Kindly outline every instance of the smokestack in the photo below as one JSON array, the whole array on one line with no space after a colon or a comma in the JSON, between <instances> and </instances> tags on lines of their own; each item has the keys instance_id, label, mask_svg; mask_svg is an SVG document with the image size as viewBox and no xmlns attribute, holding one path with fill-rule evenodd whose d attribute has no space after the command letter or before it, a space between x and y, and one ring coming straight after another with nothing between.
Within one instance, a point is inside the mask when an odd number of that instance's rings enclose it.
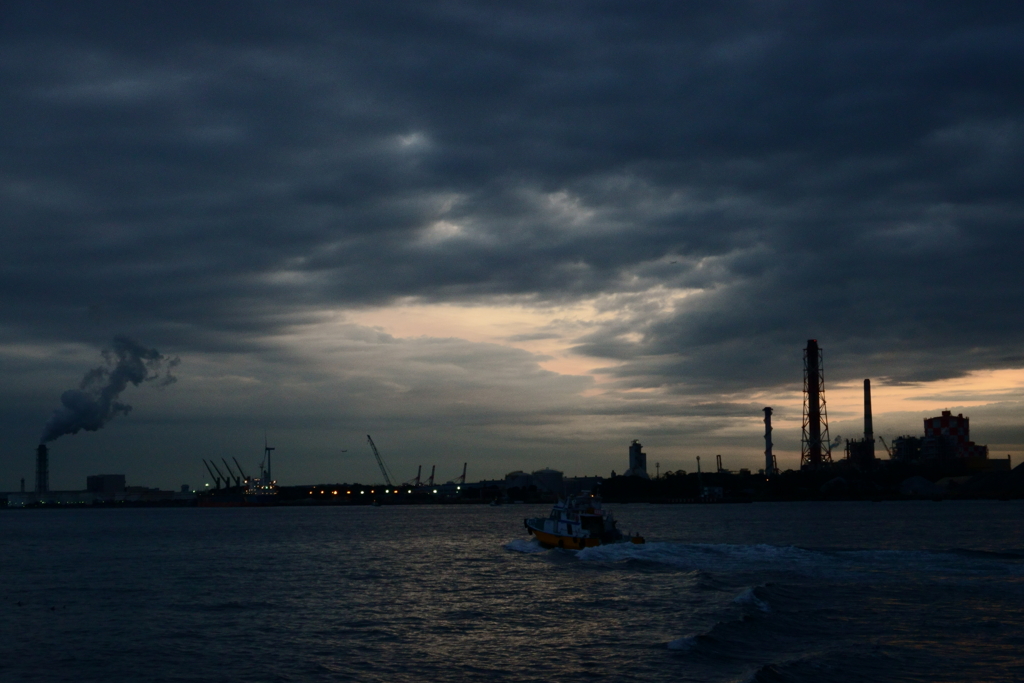
<instances>
[{"instance_id":1,"label":"smokestack","mask_svg":"<svg viewBox=\"0 0 1024 683\"><path fill-rule=\"evenodd\" d=\"M867 451L864 458L872 462L875 460L875 440L873 434L873 425L870 386L870 379L864 379L864 387L865 433L864 438Z\"/></svg>"},{"instance_id":2,"label":"smokestack","mask_svg":"<svg viewBox=\"0 0 1024 683\"><path fill-rule=\"evenodd\" d=\"M49 492L48 463L48 449L45 444L41 444L37 447L36 470L36 493L41 494Z\"/></svg>"},{"instance_id":3,"label":"smokestack","mask_svg":"<svg viewBox=\"0 0 1024 683\"><path fill-rule=\"evenodd\" d=\"M801 467L814 469L832 461L831 454L832 446L828 432L827 413L825 407L824 384L822 365L822 354L816 340L810 339L804 352L804 418L803 435L801 443Z\"/></svg>"},{"instance_id":4,"label":"smokestack","mask_svg":"<svg viewBox=\"0 0 1024 683\"><path fill-rule=\"evenodd\" d=\"M806 351L806 389L809 461L815 466L819 465L822 459L822 453L820 407L819 349L816 340L808 340Z\"/></svg>"},{"instance_id":5,"label":"smokestack","mask_svg":"<svg viewBox=\"0 0 1024 683\"><path fill-rule=\"evenodd\" d=\"M864 379L864 437L866 441L873 441L873 434L872 411L871 402L870 379Z\"/></svg>"},{"instance_id":6,"label":"smokestack","mask_svg":"<svg viewBox=\"0 0 1024 683\"><path fill-rule=\"evenodd\" d=\"M771 434L772 430L771 423L771 416L774 410L770 407L765 407L763 410L765 414L764 422L765 424L765 442L766 446L765 451L765 475L769 477L775 475L775 460L772 450L773 444L771 440Z\"/></svg>"}]
</instances>

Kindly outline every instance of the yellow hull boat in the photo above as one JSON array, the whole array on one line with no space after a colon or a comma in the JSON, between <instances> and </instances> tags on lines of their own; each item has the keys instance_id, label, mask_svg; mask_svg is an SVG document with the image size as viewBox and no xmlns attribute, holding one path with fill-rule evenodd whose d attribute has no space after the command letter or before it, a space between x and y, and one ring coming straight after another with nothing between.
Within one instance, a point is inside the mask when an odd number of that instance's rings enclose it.
<instances>
[{"instance_id":1,"label":"yellow hull boat","mask_svg":"<svg viewBox=\"0 0 1024 683\"><path fill-rule=\"evenodd\" d=\"M547 518L529 518L524 520L524 524L529 533L535 536L541 545L548 548L579 549L612 543L630 542L635 543L645 543L644 538L638 535L624 536L618 529L613 516L602 509L600 499L594 495L582 495L558 501Z\"/></svg>"}]
</instances>

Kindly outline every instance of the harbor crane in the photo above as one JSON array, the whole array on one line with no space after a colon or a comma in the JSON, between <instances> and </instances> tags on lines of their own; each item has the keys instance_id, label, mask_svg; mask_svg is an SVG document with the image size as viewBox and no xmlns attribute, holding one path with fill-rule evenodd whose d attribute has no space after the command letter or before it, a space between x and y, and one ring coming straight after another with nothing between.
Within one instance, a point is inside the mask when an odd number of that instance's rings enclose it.
<instances>
[{"instance_id":1,"label":"harbor crane","mask_svg":"<svg viewBox=\"0 0 1024 683\"><path fill-rule=\"evenodd\" d=\"M386 483L389 488L394 488L391 477L389 475L389 471L379 453L377 448L370 435L367 435L368 442L372 450L378 465Z\"/></svg>"},{"instance_id":2,"label":"harbor crane","mask_svg":"<svg viewBox=\"0 0 1024 683\"><path fill-rule=\"evenodd\" d=\"M434 484L436 466L435 464L432 468L430 476L428 482L428 486L432 487Z\"/></svg>"},{"instance_id":3,"label":"harbor crane","mask_svg":"<svg viewBox=\"0 0 1024 683\"><path fill-rule=\"evenodd\" d=\"M207 470L210 474L214 481L216 489L220 489L221 485L221 480L219 476L214 473L209 464L204 458L203 463Z\"/></svg>"},{"instance_id":4,"label":"harbor crane","mask_svg":"<svg viewBox=\"0 0 1024 683\"><path fill-rule=\"evenodd\" d=\"M226 459L222 457L222 461L230 475L235 481L235 486L241 486L242 481L240 477L236 475L229 465L226 461Z\"/></svg>"},{"instance_id":5,"label":"harbor crane","mask_svg":"<svg viewBox=\"0 0 1024 683\"><path fill-rule=\"evenodd\" d=\"M215 462L211 459L210 464L217 473L218 477L224 480L225 488L229 488L231 483L230 478L226 476L224 476L216 466Z\"/></svg>"},{"instance_id":6,"label":"harbor crane","mask_svg":"<svg viewBox=\"0 0 1024 683\"><path fill-rule=\"evenodd\" d=\"M236 458L233 455L233 460L235 463L237 467L243 478L243 480L247 482L249 479L248 475L245 474L241 466L238 462Z\"/></svg>"},{"instance_id":7,"label":"harbor crane","mask_svg":"<svg viewBox=\"0 0 1024 683\"><path fill-rule=\"evenodd\" d=\"M448 483L450 483L465 485L466 470L468 463L464 463L464 467L461 475L453 481Z\"/></svg>"},{"instance_id":8,"label":"harbor crane","mask_svg":"<svg viewBox=\"0 0 1024 683\"><path fill-rule=\"evenodd\" d=\"M421 481L422 465L419 465L416 477L413 479L403 483L403 486L409 486L418 487L421 485Z\"/></svg>"}]
</instances>

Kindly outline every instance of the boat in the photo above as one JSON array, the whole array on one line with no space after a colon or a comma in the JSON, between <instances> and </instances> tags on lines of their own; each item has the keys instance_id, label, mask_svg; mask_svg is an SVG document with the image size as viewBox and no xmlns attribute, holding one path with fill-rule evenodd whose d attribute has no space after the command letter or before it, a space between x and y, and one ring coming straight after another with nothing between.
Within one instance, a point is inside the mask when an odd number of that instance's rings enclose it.
<instances>
[{"instance_id":1,"label":"boat","mask_svg":"<svg viewBox=\"0 0 1024 683\"><path fill-rule=\"evenodd\" d=\"M279 489L276 480L258 478L247 481L243 494L246 506L254 506L273 505L278 501Z\"/></svg>"},{"instance_id":2,"label":"boat","mask_svg":"<svg viewBox=\"0 0 1024 683\"><path fill-rule=\"evenodd\" d=\"M279 499L279 488L271 473L271 452L276 448L268 446L265 441L264 459L260 466L260 476L251 478L244 475L239 464L239 471L245 478L241 484L220 489L217 481L218 488L200 493L197 498L197 507L249 507L275 505Z\"/></svg>"},{"instance_id":3,"label":"boat","mask_svg":"<svg viewBox=\"0 0 1024 683\"><path fill-rule=\"evenodd\" d=\"M560 499L553 507L548 518L532 518L524 519L524 524L529 533L536 537L541 546L550 548L579 549L614 543L629 542L639 544L645 543L645 539L638 534L626 536L617 527L617 523L612 514L602 509L600 498L592 493Z\"/></svg>"}]
</instances>

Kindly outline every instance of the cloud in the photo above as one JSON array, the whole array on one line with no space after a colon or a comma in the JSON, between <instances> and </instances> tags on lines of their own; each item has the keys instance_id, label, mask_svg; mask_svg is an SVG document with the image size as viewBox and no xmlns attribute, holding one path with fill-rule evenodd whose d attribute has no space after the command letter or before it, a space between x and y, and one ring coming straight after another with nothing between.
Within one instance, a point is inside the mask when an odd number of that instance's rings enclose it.
<instances>
[{"instance_id":1,"label":"cloud","mask_svg":"<svg viewBox=\"0 0 1024 683\"><path fill-rule=\"evenodd\" d=\"M1024 13L1016 3L897 5L891 3L561 4L332 4L206 3L202 8L89 8L42 2L10 10L0 25L0 142L3 146L0 341L12 345L98 345L119 329L181 354L233 357L266 353L268 340L337 313L387 308L398 302L563 307L602 300L609 318L506 333L508 344L570 337L576 353L606 368L597 377L609 391L646 391L710 406L799 383L800 350L808 338L820 339L831 381L869 376L910 383L960 376L979 369L1019 367L1024 334L1021 230L1024 158L1021 31Z\"/></svg>"}]
</instances>

